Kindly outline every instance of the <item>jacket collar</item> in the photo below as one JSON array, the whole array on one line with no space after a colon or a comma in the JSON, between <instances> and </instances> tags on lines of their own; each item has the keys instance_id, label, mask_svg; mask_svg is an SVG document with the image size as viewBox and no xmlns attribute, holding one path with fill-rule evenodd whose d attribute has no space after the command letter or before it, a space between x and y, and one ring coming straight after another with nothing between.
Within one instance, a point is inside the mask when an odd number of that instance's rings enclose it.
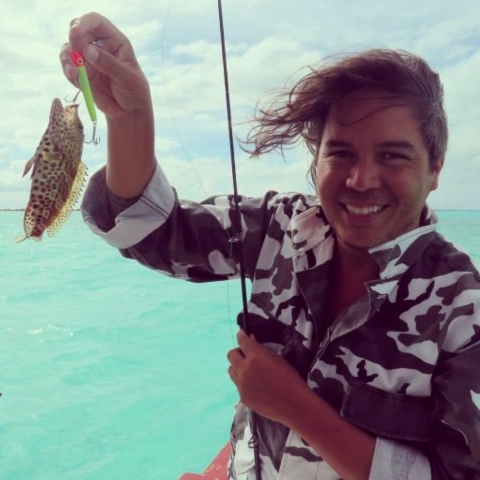
<instances>
[{"instance_id":1,"label":"jacket collar","mask_svg":"<svg viewBox=\"0 0 480 480\"><path fill-rule=\"evenodd\" d=\"M296 272L305 271L328 262L333 256L335 241L335 235L332 228L327 219L321 206L316 206L293 218L290 225L293 247L296 251L294 263ZM370 254L379 266L381 279L387 279L404 273L419 257L431 241L437 227L438 219L434 212L426 205L421 216L421 226L394 239L369 250Z\"/></svg>"},{"instance_id":2,"label":"jacket collar","mask_svg":"<svg viewBox=\"0 0 480 480\"><path fill-rule=\"evenodd\" d=\"M369 252L379 266L380 270L380 278L384 279L403 274L421 255L431 241L437 227L438 219L434 212L427 206L425 206L421 216L421 226L390 241L369 250Z\"/></svg>"}]
</instances>

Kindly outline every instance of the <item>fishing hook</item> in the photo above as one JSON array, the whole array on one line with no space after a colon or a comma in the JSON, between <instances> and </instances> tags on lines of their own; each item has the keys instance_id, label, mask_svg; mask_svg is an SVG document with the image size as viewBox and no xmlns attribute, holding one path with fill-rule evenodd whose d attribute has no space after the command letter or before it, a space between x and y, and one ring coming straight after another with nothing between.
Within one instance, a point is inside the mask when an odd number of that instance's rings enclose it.
<instances>
[{"instance_id":1,"label":"fishing hook","mask_svg":"<svg viewBox=\"0 0 480 480\"><path fill-rule=\"evenodd\" d=\"M89 141L85 141L83 142L89 144L98 145L100 142L100 137L96 138L96 133L97 123L95 122L93 122L93 126L92 139Z\"/></svg>"},{"instance_id":2,"label":"fishing hook","mask_svg":"<svg viewBox=\"0 0 480 480\"><path fill-rule=\"evenodd\" d=\"M100 137L96 138L96 135L97 121L93 122L93 126L92 139L89 141L84 141L84 143L89 144L98 145L100 142ZM73 99L69 100L66 95L65 99L64 97L65 102L71 103L75 103L78 97L82 90L78 90L78 91L73 98Z\"/></svg>"},{"instance_id":3,"label":"fishing hook","mask_svg":"<svg viewBox=\"0 0 480 480\"><path fill-rule=\"evenodd\" d=\"M82 90L78 90L78 91L73 98L74 99L69 100L67 95L64 97L64 101L68 103L75 103L81 91Z\"/></svg>"}]
</instances>

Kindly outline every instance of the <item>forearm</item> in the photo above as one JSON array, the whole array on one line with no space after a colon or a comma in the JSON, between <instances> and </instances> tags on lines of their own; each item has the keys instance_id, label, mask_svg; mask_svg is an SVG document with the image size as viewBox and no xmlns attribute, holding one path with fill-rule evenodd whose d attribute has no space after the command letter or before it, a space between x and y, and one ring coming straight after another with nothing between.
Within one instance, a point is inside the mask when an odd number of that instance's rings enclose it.
<instances>
[{"instance_id":1,"label":"forearm","mask_svg":"<svg viewBox=\"0 0 480 480\"><path fill-rule=\"evenodd\" d=\"M152 176L155 169L154 136L154 124L152 108L143 110L135 110L130 114L118 119L107 119L108 129L108 159L106 175L107 188L118 197L129 198L138 196L142 193Z\"/></svg>"},{"instance_id":2,"label":"forearm","mask_svg":"<svg viewBox=\"0 0 480 480\"><path fill-rule=\"evenodd\" d=\"M334 409L309 389L305 388L295 402L298 406L288 412L284 423L309 443L326 462L345 480L357 480L369 478L375 447L375 438L364 432L340 417Z\"/></svg>"}]
</instances>

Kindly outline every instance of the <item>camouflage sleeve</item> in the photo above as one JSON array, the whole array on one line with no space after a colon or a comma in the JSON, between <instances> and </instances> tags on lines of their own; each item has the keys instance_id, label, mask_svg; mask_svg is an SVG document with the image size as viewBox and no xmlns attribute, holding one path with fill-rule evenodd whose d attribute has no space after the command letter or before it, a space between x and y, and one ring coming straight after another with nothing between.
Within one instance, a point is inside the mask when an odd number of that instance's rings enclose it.
<instances>
[{"instance_id":1,"label":"camouflage sleeve","mask_svg":"<svg viewBox=\"0 0 480 480\"><path fill-rule=\"evenodd\" d=\"M420 441L408 442L410 446L402 444L401 440L395 441L378 437L377 441L370 480L378 480L386 478L449 480L480 479L480 276L474 268L465 269L450 260L449 272L455 275L442 275L442 288L438 288L435 299L438 303L429 310L429 317L425 316L431 323L431 331L435 330L434 337L423 339L437 348L438 354L431 375L431 395L432 405L429 410L429 435ZM441 311L442 315L438 315L438 324L435 320L437 311ZM454 262L460 262L457 256Z\"/></svg>"},{"instance_id":2,"label":"camouflage sleeve","mask_svg":"<svg viewBox=\"0 0 480 480\"><path fill-rule=\"evenodd\" d=\"M158 164L155 173L141 196L131 205L119 204L106 188L104 168L91 178L82 203L82 211L85 221L93 231L109 243L118 248L125 257L134 259L144 265L172 276L199 282L232 278L238 275L239 253L233 196L214 196L200 203L179 200L174 189L170 185ZM247 266L247 274L252 274L269 223L279 202L289 202L288 196L280 196L272 191L261 198L241 197L242 244ZM291 213L291 205L286 205L282 210L284 219L288 220Z\"/></svg>"},{"instance_id":3,"label":"camouflage sleeve","mask_svg":"<svg viewBox=\"0 0 480 480\"><path fill-rule=\"evenodd\" d=\"M406 480L431 480L431 470L428 458L423 454L417 450L401 444L394 441L385 439L381 437L377 437L374 455L369 480L384 480L390 478Z\"/></svg>"},{"instance_id":4,"label":"camouflage sleeve","mask_svg":"<svg viewBox=\"0 0 480 480\"><path fill-rule=\"evenodd\" d=\"M480 375L479 371L480 359L480 327L471 324L471 317L465 317L464 322L470 325L475 332L469 342L463 347L453 353L447 354L446 358L438 364L438 372L434 379L434 394L436 402L433 416L435 428L433 435L433 451L431 457L432 479L467 479L480 478ZM452 335L458 338L459 334L451 327Z\"/></svg>"},{"instance_id":5,"label":"camouflage sleeve","mask_svg":"<svg viewBox=\"0 0 480 480\"><path fill-rule=\"evenodd\" d=\"M480 375L478 370L480 363L480 338L478 329L466 347L450 355L443 361L439 363L438 373L434 378L434 387L435 408L433 414L433 432L430 446L425 449L414 449L391 440L378 437L369 480L382 480L386 478L401 478L405 480L427 479L438 480L460 480L480 478Z\"/></svg>"},{"instance_id":6,"label":"camouflage sleeve","mask_svg":"<svg viewBox=\"0 0 480 480\"><path fill-rule=\"evenodd\" d=\"M132 198L126 198L120 197L116 195L107 188L107 196L110 208L110 212L113 217L116 217L133 205L141 198L139 196Z\"/></svg>"},{"instance_id":7,"label":"camouflage sleeve","mask_svg":"<svg viewBox=\"0 0 480 480\"><path fill-rule=\"evenodd\" d=\"M240 245L242 250L246 277L252 278L263 243L277 206L277 194L269 191L265 196L258 198L240 197L241 239L236 219L236 211L233 196L214 196L200 202L177 200L165 223L131 247L120 251L125 257L134 259L146 266L171 276L197 282L224 280L238 277L240 270Z\"/></svg>"},{"instance_id":8,"label":"camouflage sleeve","mask_svg":"<svg viewBox=\"0 0 480 480\"><path fill-rule=\"evenodd\" d=\"M175 195L160 167L157 166L152 179L140 197L131 205L116 201L109 192L106 186L106 171L103 167L91 177L82 200L81 209L84 220L91 230L113 246L121 249L129 247L137 243L165 222L173 208L175 201Z\"/></svg>"}]
</instances>

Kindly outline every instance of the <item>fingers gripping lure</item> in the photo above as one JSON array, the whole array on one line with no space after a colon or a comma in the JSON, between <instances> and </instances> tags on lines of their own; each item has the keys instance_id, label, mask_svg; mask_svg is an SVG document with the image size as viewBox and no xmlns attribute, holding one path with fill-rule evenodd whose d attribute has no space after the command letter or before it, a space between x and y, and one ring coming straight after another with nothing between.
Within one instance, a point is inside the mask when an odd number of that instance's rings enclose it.
<instances>
[{"instance_id":1,"label":"fingers gripping lure","mask_svg":"<svg viewBox=\"0 0 480 480\"><path fill-rule=\"evenodd\" d=\"M99 142L101 140L96 138L96 133L97 119L95 105L86 69L86 63L82 55L75 51L71 51L71 59L78 68L78 78L80 90L83 94L89 115L93 124L93 132L91 141L85 143L92 143L96 146ZM74 99L78 96L78 92Z\"/></svg>"}]
</instances>

